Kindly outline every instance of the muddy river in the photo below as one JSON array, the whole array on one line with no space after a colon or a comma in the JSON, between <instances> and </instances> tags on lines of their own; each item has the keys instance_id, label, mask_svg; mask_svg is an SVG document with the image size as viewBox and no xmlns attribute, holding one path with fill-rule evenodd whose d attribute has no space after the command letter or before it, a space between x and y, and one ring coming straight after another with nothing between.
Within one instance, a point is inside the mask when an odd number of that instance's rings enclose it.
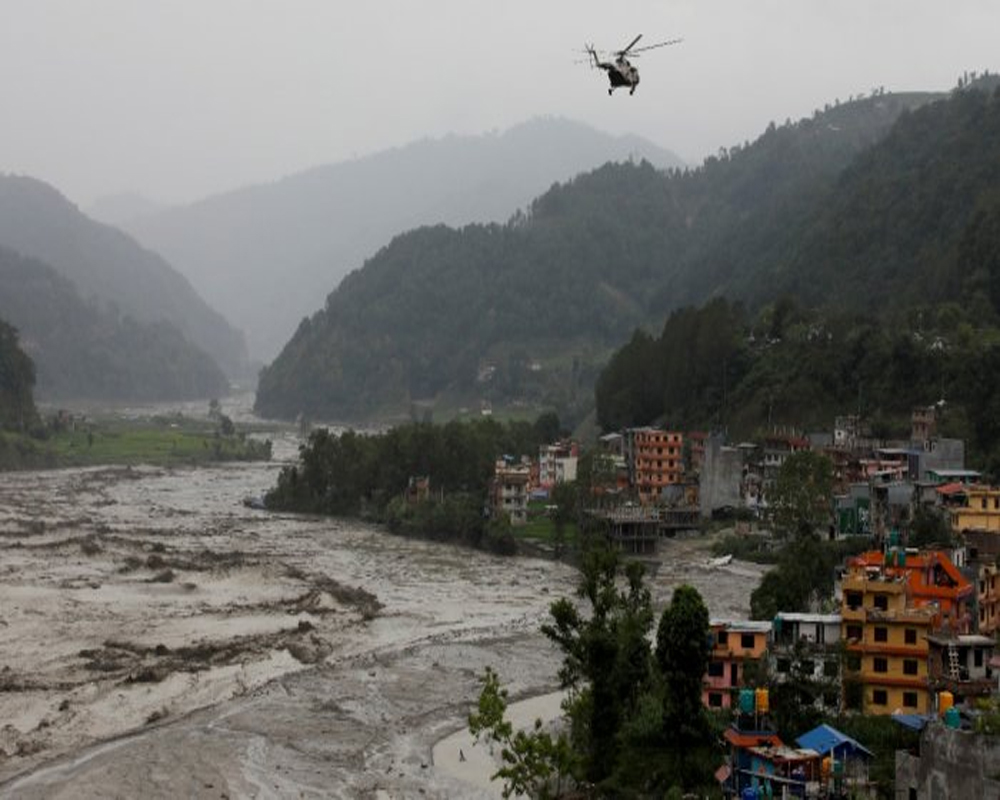
<instances>
[{"instance_id":1,"label":"muddy river","mask_svg":"<svg viewBox=\"0 0 1000 800\"><path fill-rule=\"evenodd\" d=\"M486 665L495 667L514 698L541 697L555 691L559 655L538 631L554 598L572 595L577 578L570 566L543 559L503 558L441 544L407 540L358 522L268 513L245 508L241 499L271 487L282 462L294 457L298 442L291 432L276 433L274 462L199 468L118 467L0 474L0 797L497 797L499 788L470 773L470 762L441 754L462 730ZM701 590L713 617L745 617L749 592L759 580L760 568L736 562L722 569L708 569L706 539L695 537L662 543L651 584L659 608L682 581Z\"/></svg>"}]
</instances>

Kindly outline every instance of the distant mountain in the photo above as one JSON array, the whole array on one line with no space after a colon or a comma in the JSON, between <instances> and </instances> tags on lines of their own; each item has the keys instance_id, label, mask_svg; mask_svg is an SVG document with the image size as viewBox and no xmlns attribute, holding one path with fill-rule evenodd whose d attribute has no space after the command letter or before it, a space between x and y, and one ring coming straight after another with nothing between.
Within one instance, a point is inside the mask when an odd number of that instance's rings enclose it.
<instances>
[{"instance_id":1,"label":"distant mountain","mask_svg":"<svg viewBox=\"0 0 1000 800\"><path fill-rule=\"evenodd\" d=\"M210 303L247 332L253 356L271 359L289 339L302 318L311 314L342 278L396 234L426 224L463 225L474 222L503 222L552 184L610 161L645 160L664 168L682 165L675 155L635 136L614 137L566 119L536 119L502 133L424 140L353 161L317 167L270 184L250 187L123 223L125 229L185 273Z\"/></svg>"},{"instance_id":2,"label":"distant mountain","mask_svg":"<svg viewBox=\"0 0 1000 800\"><path fill-rule=\"evenodd\" d=\"M229 374L235 376L246 372L246 348L242 335L197 295L190 283L160 256L143 248L121 231L89 219L54 188L40 181L24 176L0 175L0 244L50 265L75 285L83 299L117 307L118 312L144 323L169 322L194 344L210 355Z\"/></svg>"},{"instance_id":3,"label":"distant mountain","mask_svg":"<svg viewBox=\"0 0 1000 800\"><path fill-rule=\"evenodd\" d=\"M266 415L292 417L299 413L326 419L358 419L420 407L477 407L477 399L508 407L547 406L571 413L590 401L597 369L637 326L660 327L672 308L702 301L728 289L763 303L787 283L779 270L796 255L815 213L835 201L838 182L865 152L888 135L901 117L941 96L882 93L821 111L796 123L769 127L755 142L729 150L695 170L662 172L647 163L608 165L549 190L506 225L425 228L400 236L349 277L328 297L325 307L303 323L280 356L260 374L256 409ZM801 262L796 282L810 285L810 263ZM927 161L912 168L929 169Z\"/></svg>"},{"instance_id":4,"label":"distant mountain","mask_svg":"<svg viewBox=\"0 0 1000 800\"><path fill-rule=\"evenodd\" d=\"M141 323L111 307L84 301L74 284L48 265L0 246L0 316L18 329L21 347L33 359L39 397L49 400L78 399L119 401L193 399L224 395L229 388L226 377L211 358L184 338L177 328L165 321Z\"/></svg>"},{"instance_id":5,"label":"distant mountain","mask_svg":"<svg viewBox=\"0 0 1000 800\"><path fill-rule=\"evenodd\" d=\"M127 222L140 217L150 216L165 210L167 206L134 192L126 192L99 198L84 210L86 215L96 220L116 227L120 227Z\"/></svg>"}]
</instances>

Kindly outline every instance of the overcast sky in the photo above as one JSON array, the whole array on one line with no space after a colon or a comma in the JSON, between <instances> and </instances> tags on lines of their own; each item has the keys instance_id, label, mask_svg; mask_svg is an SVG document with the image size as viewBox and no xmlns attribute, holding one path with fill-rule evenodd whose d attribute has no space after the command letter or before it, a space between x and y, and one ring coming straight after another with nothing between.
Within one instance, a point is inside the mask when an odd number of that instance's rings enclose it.
<instances>
[{"instance_id":1,"label":"overcast sky","mask_svg":"<svg viewBox=\"0 0 1000 800\"><path fill-rule=\"evenodd\" d=\"M83 207L105 195L133 190L161 202L184 202L250 183L269 181L309 167L357 157L426 137L500 130L541 114L570 117L606 131L641 134L695 164L721 147L753 139L773 120L799 119L824 104L881 86L890 91L952 88L963 70L1000 70L1000 0L619 0L370 0L0 0L0 171L29 174L50 182ZM645 44L682 36L684 43L648 53L638 61L642 83L633 98L621 91L609 99L604 76L575 61L585 40L609 51L623 47L639 32Z\"/></svg>"}]
</instances>

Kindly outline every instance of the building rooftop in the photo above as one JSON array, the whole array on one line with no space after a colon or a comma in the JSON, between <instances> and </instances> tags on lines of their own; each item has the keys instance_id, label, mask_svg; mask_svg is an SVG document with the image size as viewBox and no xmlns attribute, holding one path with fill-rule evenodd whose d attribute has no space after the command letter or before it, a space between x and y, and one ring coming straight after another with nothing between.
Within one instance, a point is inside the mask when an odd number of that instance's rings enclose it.
<instances>
[{"instance_id":1,"label":"building rooftop","mask_svg":"<svg viewBox=\"0 0 1000 800\"><path fill-rule=\"evenodd\" d=\"M787 622L800 622L826 624L839 624L842 619L841 614L826 614L799 612L778 612L775 618Z\"/></svg>"},{"instance_id":2,"label":"building rooftop","mask_svg":"<svg viewBox=\"0 0 1000 800\"><path fill-rule=\"evenodd\" d=\"M710 627L726 627L729 631L740 632L770 632L773 624L769 621L743 620L710 620Z\"/></svg>"}]
</instances>

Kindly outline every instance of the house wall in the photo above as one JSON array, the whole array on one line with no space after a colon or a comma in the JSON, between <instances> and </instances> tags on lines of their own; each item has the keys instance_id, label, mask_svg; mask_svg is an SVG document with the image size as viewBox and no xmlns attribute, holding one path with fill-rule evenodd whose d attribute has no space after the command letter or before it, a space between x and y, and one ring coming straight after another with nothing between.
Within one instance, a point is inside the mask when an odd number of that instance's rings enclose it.
<instances>
[{"instance_id":1,"label":"house wall","mask_svg":"<svg viewBox=\"0 0 1000 800\"><path fill-rule=\"evenodd\" d=\"M705 518L711 517L713 511L726 507L738 507L742 505L741 490L743 458L741 453L737 448L725 447L721 436L713 435L707 440L700 475L699 499L701 516Z\"/></svg>"},{"instance_id":2,"label":"house wall","mask_svg":"<svg viewBox=\"0 0 1000 800\"><path fill-rule=\"evenodd\" d=\"M896 798L915 797L919 800L946 800L950 798L1000 798L1000 783L997 779L997 766L1000 762L1000 739L951 728L935 722L928 725L921 735L919 755L903 751L897 751L895 780Z\"/></svg>"}]
</instances>

